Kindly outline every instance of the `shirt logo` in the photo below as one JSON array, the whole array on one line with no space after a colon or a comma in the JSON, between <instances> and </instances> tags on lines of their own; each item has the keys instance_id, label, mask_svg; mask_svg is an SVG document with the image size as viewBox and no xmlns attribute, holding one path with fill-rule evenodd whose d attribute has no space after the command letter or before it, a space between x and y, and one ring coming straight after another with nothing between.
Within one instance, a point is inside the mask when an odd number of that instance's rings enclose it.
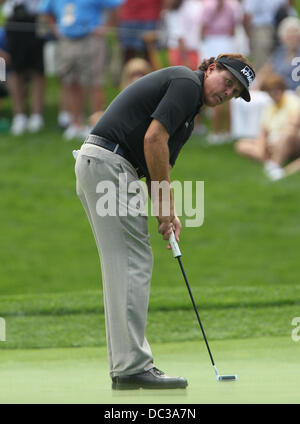
<instances>
[{"instance_id":1,"label":"shirt logo","mask_svg":"<svg viewBox=\"0 0 300 424\"><path fill-rule=\"evenodd\" d=\"M185 127L188 128L189 126L189 122L187 120L185 123Z\"/></svg>"},{"instance_id":2,"label":"shirt logo","mask_svg":"<svg viewBox=\"0 0 300 424\"><path fill-rule=\"evenodd\" d=\"M240 72L245 76L246 76L247 79L249 84L251 84L253 81L255 77L255 75L251 68L249 66L245 66Z\"/></svg>"}]
</instances>

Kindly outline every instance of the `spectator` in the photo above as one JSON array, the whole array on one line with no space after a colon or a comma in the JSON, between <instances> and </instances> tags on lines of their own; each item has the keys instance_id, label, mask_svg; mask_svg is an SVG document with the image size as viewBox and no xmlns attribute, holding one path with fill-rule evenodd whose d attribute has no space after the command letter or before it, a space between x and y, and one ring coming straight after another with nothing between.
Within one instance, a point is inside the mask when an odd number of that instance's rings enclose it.
<instances>
[{"instance_id":1,"label":"spectator","mask_svg":"<svg viewBox=\"0 0 300 424\"><path fill-rule=\"evenodd\" d=\"M179 27L180 23L180 10L184 0L169 0L166 5L162 13L162 24L164 32L164 41L167 48L168 54L168 61L171 66L174 66L174 64L178 65L178 60L177 56L175 61L173 58L176 55L172 52L178 52Z\"/></svg>"},{"instance_id":2,"label":"spectator","mask_svg":"<svg viewBox=\"0 0 300 424\"><path fill-rule=\"evenodd\" d=\"M7 47L6 32L3 26L0 30L0 87L0 110L2 105L2 99L8 96L8 88L7 83L8 69L10 60L10 56L7 52ZM7 118L0 117L0 132L8 131L9 127L9 122Z\"/></svg>"},{"instance_id":3,"label":"spectator","mask_svg":"<svg viewBox=\"0 0 300 424\"><path fill-rule=\"evenodd\" d=\"M129 60L125 65L121 74L120 90L126 89L125 88L139 78L144 76L153 71L160 69L162 65L159 55L155 46L155 41L157 38L157 31L148 31L142 34L144 39L150 60L150 62L142 58L137 57ZM99 110L91 115L89 118L89 122L90 126L94 127L104 112L104 110Z\"/></svg>"},{"instance_id":4,"label":"spectator","mask_svg":"<svg viewBox=\"0 0 300 424\"><path fill-rule=\"evenodd\" d=\"M0 56L4 61L6 65L6 67L9 66L10 62L10 56L7 50L7 40L6 31L4 27L0 27Z\"/></svg>"},{"instance_id":5,"label":"spectator","mask_svg":"<svg viewBox=\"0 0 300 424\"><path fill-rule=\"evenodd\" d=\"M197 69L200 59L201 38L200 40L202 3L198 0L170 0L168 7L164 12L164 24L166 28L167 36L168 56L169 64L172 66L176 66L181 65L186 66L193 70Z\"/></svg>"},{"instance_id":6,"label":"spectator","mask_svg":"<svg viewBox=\"0 0 300 424\"><path fill-rule=\"evenodd\" d=\"M121 90L125 89L125 88L136 80L146 75L152 71L153 71L153 68L150 63L141 58L135 58L131 60L125 65L125 66L123 70L121 81Z\"/></svg>"},{"instance_id":7,"label":"spectator","mask_svg":"<svg viewBox=\"0 0 300 424\"><path fill-rule=\"evenodd\" d=\"M234 37L236 26L239 24L241 15L241 8L238 2L234 0L203 0L202 19L201 18L202 26L201 32L203 47L203 56L206 57L216 56L222 51L235 51Z\"/></svg>"},{"instance_id":8,"label":"spectator","mask_svg":"<svg viewBox=\"0 0 300 424\"><path fill-rule=\"evenodd\" d=\"M269 75L263 86L275 103L266 109L263 119L263 125L261 133L259 137L255 139L241 139L236 143L235 148L238 153L256 160L264 164L264 168L267 175L271 180L277 180L283 177L285 173L282 167L286 161L291 159L300 155L300 101L299 97L292 93L286 91L286 86L283 78L277 74Z\"/></svg>"},{"instance_id":9,"label":"spectator","mask_svg":"<svg viewBox=\"0 0 300 424\"><path fill-rule=\"evenodd\" d=\"M67 92L68 102L73 121L63 134L67 140L74 138L84 138L87 131L83 120L85 97L85 91L90 92L91 108L92 113L102 109L104 101L103 87L103 74L106 56L105 24L113 12L106 13L106 8L114 9L121 4L123 0L87 0L83 2L79 0L41 0L40 13L45 14L56 21L59 46L60 68L61 79Z\"/></svg>"},{"instance_id":10,"label":"spectator","mask_svg":"<svg viewBox=\"0 0 300 424\"><path fill-rule=\"evenodd\" d=\"M46 37L46 41L44 50L45 64L45 68L49 75L53 75L57 76L59 73L58 42L57 41L59 37L57 29L56 22L54 16L46 15L40 15L39 17L40 25L44 32ZM72 122L72 116L70 112L70 107L68 95L68 86L60 80L59 82L61 86L59 97L59 111L57 121L59 128L66 130Z\"/></svg>"},{"instance_id":11,"label":"spectator","mask_svg":"<svg viewBox=\"0 0 300 424\"><path fill-rule=\"evenodd\" d=\"M13 118L11 128L12 135L21 135L27 130L31 132L37 132L44 126L43 113L45 84L44 71L43 50L44 40L40 38L36 31L38 0L6 0L2 10L7 20L6 26L7 42L7 50L10 56L10 65L11 69L10 80L10 91L13 107ZM26 85L29 80L31 84L31 114L28 120L25 112L25 93Z\"/></svg>"},{"instance_id":12,"label":"spectator","mask_svg":"<svg viewBox=\"0 0 300 424\"><path fill-rule=\"evenodd\" d=\"M236 51L235 44L235 31L241 19L241 8L239 3L234 0L203 0L202 19L202 29L201 33L202 37L202 49L204 57L218 56L223 51L227 52ZM210 143L219 143L224 141L230 137L230 104L226 103L213 109L212 130L213 133L210 137Z\"/></svg>"},{"instance_id":13,"label":"spectator","mask_svg":"<svg viewBox=\"0 0 300 424\"><path fill-rule=\"evenodd\" d=\"M274 17L280 3L282 3L282 0L244 0L243 5L245 13L244 20L245 27L250 40L251 55L253 59L253 63L257 71L259 71L265 63L266 58L270 56L274 43L275 32L274 31Z\"/></svg>"},{"instance_id":14,"label":"spectator","mask_svg":"<svg viewBox=\"0 0 300 424\"><path fill-rule=\"evenodd\" d=\"M275 72L284 78L287 89L294 91L298 90L299 82L299 74L298 72L295 78L295 64L293 60L300 57L300 20L296 17L286 17L280 24L278 28L278 35L280 43L276 49L263 66L257 76L257 81L255 86L258 90L261 86L262 83L271 71Z\"/></svg>"},{"instance_id":15,"label":"spectator","mask_svg":"<svg viewBox=\"0 0 300 424\"><path fill-rule=\"evenodd\" d=\"M126 63L123 69L121 80L121 87L120 85L121 90L125 89L129 85L139 78L153 71L151 64L142 58L133 58ZM90 126L94 127L104 112L104 110L99 110L90 116L89 120Z\"/></svg>"},{"instance_id":16,"label":"spectator","mask_svg":"<svg viewBox=\"0 0 300 424\"><path fill-rule=\"evenodd\" d=\"M291 162L287 165L284 168L284 173L286 176L291 175L295 173L300 171L300 157L298 157L298 158Z\"/></svg>"},{"instance_id":17,"label":"spectator","mask_svg":"<svg viewBox=\"0 0 300 424\"><path fill-rule=\"evenodd\" d=\"M169 0L165 2L165 8L162 14L162 20L165 33L165 42L168 52L168 61L170 66L185 66L193 70L197 69L201 56L201 23L202 1L198 0ZM206 128L201 123L201 117L198 115L195 120L194 134L202 135L206 132Z\"/></svg>"},{"instance_id":18,"label":"spectator","mask_svg":"<svg viewBox=\"0 0 300 424\"><path fill-rule=\"evenodd\" d=\"M246 56L246 57L250 56L250 43L249 38L246 31L245 24L245 12L241 4L242 0L238 0L239 8L239 12L238 21L239 21L235 29L235 37L234 44L235 42L236 51Z\"/></svg>"},{"instance_id":19,"label":"spectator","mask_svg":"<svg viewBox=\"0 0 300 424\"><path fill-rule=\"evenodd\" d=\"M157 48L157 40L159 39L160 35L159 31L155 30L156 31L149 31L145 32L142 34L142 38L146 46L148 60L144 60L151 65L152 71L154 71L162 68L163 66L162 61Z\"/></svg>"},{"instance_id":20,"label":"spectator","mask_svg":"<svg viewBox=\"0 0 300 424\"><path fill-rule=\"evenodd\" d=\"M292 16L297 17L298 15L297 11L295 7L295 0L283 0L283 3L278 5L274 18L274 25L275 33L274 48L278 47L279 42L278 35L278 27L282 20L290 16Z\"/></svg>"},{"instance_id":21,"label":"spectator","mask_svg":"<svg viewBox=\"0 0 300 424\"><path fill-rule=\"evenodd\" d=\"M284 78L285 84L288 90L298 93L299 89L300 70L298 58L300 57L300 20L295 17L288 17L281 22L278 29L278 36L280 41L279 45L270 57L265 60L265 64L258 73L254 84L251 91L252 98L251 105L244 105L239 100L231 103L232 134L233 138L248 137L256 138L260 133L261 129L261 118L263 110L269 105L271 100L269 95L261 90L263 82L271 72L275 72Z\"/></svg>"},{"instance_id":22,"label":"spectator","mask_svg":"<svg viewBox=\"0 0 300 424\"><path fill-rule=\"evenodd\" d=\"M157 30L160 19L160 15L163 5L163 0L126 0L119 10L119 29L120 41L123 52L123 61L124 63L133 58L139 56L144 58L150 62L146 45L142 37L143 32Z\"/></svg>"}]
</instances>

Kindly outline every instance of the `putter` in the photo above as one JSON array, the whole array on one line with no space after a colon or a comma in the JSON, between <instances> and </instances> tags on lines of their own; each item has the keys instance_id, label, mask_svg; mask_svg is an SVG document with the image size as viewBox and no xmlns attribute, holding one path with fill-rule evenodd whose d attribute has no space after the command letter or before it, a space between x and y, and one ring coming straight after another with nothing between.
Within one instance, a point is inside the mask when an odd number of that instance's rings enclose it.
<instances>
[{"instance_id":1,"label":"putter","mask_svg":"<svg viewBox=\"0 0 300 424\"><path fill-rule=\"evenodd\" d=\"M201 329L204 339L210 358L213 367L215 372L217 381L234 381L238 379L237 375L220 375L217 370L210 348L206 336L194 299L182 264L181 257L181 253L173 231L169 239L170 246L171 246L174 258L177 258L184 278L191 300Z\"/></svg>"}]
</instances>

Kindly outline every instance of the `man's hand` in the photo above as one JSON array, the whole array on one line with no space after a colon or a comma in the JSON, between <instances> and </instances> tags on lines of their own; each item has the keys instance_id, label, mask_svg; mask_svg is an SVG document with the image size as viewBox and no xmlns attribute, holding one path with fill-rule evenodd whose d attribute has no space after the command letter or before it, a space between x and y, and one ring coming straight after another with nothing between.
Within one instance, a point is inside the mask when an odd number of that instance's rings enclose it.
<instances>
[{"instance_id":1,"label":"man's hand","mask_svg":"<svg viewBox=\"0 0 300 424\"><path fill-rule=\"evenodd\" d=\"M179 242L180 235L182 227L182 225L180 219L175 215L175 216L173 220L173 229L175 237L177 242Z\"/></svg>"},{"instance_id":2,"label":"man's hand","mask_svg":"<svg viewBox=\"0 0 300 424\"><path fill-rule=\"evenodd\" d=\"M177 243L179 240L182 226L180 221L178 217L174 216L173 218L169 217L157 217L159 223L158 228L158 232L162 235L164 240L169 240L170 237L172 232L174 231L175 236ZM171 248L169 244L168 248Z\"/></svg>"},{"instance_id":3,"label":"man's hand","mask_svg":"<svg viewBox=\"0 0 300 424\"><path fill-rule=\"evenodd\" d=\"M178 217L176 216L175 216L172 222L172 227L173 227L171 232L172 234L172 230L173 231L177 242L179 242L180 232L181 234L182 225ZM169 243L167 247L170 251L171 248L171 246ZM171 235L171 234L169 234L168 239L168 241Z\"/></svg>"},{"instance_id":4,"label":"man's hand","mask_svg":"<svg viewBox=\"0 0 300 424\"><path fill-rule=\"evenodd\" d=\"M169 217L157 217L158 221L158 232L163 235L162 236L164 240L169 240L170 237L173 230L173 219L175 218Z\"/></svg>"}]
</instances>

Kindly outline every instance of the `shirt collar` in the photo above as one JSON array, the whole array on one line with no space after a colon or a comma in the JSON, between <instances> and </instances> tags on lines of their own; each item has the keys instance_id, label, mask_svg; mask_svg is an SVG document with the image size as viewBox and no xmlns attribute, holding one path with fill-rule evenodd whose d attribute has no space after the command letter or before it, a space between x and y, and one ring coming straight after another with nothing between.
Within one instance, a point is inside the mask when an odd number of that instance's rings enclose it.
<instances>
[{"instance_id":1,"label":"shirt collar","mask_svg":"<svg viewBox=\"0 0 300 424\"><path fill-rule=\"evenodd\" d=\"M201 86L201 97L198 106L198 110L203 106L204 100L203 101L204 92L203 87L204 89L204 72L201 70L198 70L194 71L198 78L199 78Z\"/></svg>"}]
</instances>

